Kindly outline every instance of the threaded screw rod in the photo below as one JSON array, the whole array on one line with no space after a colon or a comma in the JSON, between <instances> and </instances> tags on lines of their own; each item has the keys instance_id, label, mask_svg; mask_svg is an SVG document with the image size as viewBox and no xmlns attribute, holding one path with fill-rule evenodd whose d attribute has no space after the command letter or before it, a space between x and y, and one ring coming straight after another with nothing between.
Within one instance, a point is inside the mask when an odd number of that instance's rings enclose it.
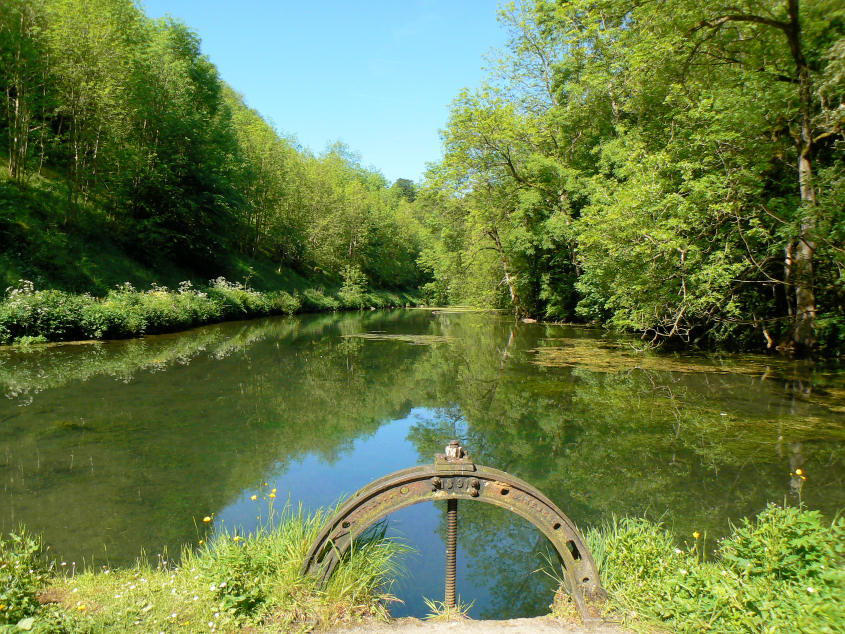
<instances>
[{"instance_id":1,"label":"threaded screw rod","mask_svg":"<svg viewBox=\"0 0 845 634\"><path fill-rule=\"evenodd\" d=\"M452 608L456 607L455 598L456 566L457 511L458 500L450 498L447 502L447 524L446 547L445 601L444 602L447 608Z\"/></svg>"}]
</instances>

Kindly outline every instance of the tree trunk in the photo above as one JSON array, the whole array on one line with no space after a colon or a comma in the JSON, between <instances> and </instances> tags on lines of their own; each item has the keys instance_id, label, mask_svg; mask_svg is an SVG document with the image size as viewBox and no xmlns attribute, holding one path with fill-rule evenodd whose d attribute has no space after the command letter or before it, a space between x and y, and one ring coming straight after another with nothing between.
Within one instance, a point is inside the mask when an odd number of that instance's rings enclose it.
<instances>
[{"instance_id":1,"label":"tree trunk","mask_svg":"<svg viewBox=\"0 0 845 634\"><path fill-rule=\"evenodd\" d=\"M522 314L522 309L520 305L519 300L514 283L514 279L510 271L506 255L496 229L494 228L487 233L494 241L502 263L504 274L504 280L508 287L512 304L514 308L516 317L519 318Z\"/></svg>"},{"instance_id":2,"label":"tree trunk","mask_svg":"<svg viewBox=\"0 0 845 634\"><path fill-rule=\"evenodd\" d=\"M796 67L799 90L799 131L795 136L798 153L798 177L801 200L801 212L800 233L794 254L793 267L793 276L795 292L795 314L792 337L793 344L798 352L809 352L815 345L814 325L816 312L813 273L813 261L815 245L812 235L815 228L814 210L816 203L812 172L813 139L811 125L811 82L810 71L802 51L798 0L788 0L789 26L785 31Z\"/></svg>"}]
</instances>

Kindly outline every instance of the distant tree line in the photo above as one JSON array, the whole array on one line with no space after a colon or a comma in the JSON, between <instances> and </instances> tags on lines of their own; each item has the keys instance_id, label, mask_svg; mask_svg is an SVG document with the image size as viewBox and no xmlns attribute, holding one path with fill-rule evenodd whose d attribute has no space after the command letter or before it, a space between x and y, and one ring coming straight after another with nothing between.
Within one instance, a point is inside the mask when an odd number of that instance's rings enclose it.
<instances>
[{"instance_id":1,"label":"distant tree line","mask_svg":"<svg viewBox=\"0 0 845 634\"><path fill-rule=\"evenodd\" d=\"M804 350L845 346L845 8L838 0L742 0L733 3L681 0L647 3L624 0L526 0L504 6L500 19L510 31L509 44L482 87L462 92L454 101L444 138L445 156L428 174L427 189L416 196L430 227L430 238L420 260L435 276L428 291L441 300L511 307L518 315L594 320L642 332L653 341L669 339Z\"/></svg>"},{"instance_id":2,"label":"distant tree line","mask_svg":"<svg viewBox=\"0 0 845 634\"><path fill-rule=\"evenodd\" d=\"M67 229L85 209L102 211L105 230L113 231L140 260L165 258L215 275L218 262L231 252L272 257L281 266L336 276L351 269L375 286L408 287L419 284L420 274L415 262L420 246L420 226L412 214L413 184L406 180L391 188L379 172L362 167L357 156L340 143L317 157L281 135L219 78L216 68L201 52L198 36L174 19L149 20L132 0L4 0L0 5L0 83L3 105L0 115L0 153L7 153L9 177L23 189L41 176L66 182L67 203L57 223Z\"/></svg>"}]
</instances>

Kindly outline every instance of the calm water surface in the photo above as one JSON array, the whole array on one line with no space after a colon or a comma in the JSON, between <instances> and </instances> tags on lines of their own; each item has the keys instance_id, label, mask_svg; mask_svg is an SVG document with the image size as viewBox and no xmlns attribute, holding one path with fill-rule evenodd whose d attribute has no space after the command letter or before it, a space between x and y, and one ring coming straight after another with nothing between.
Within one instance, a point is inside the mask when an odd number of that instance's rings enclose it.
<instances>
[{"instance_id":1,"label":"calm water surface","mask_svg":"<svg viewBox=\"0 0 845 634\"><path fill-rule=\"evenodd\" d=\"M451 437L460 437L477 462L509 471L537 486L584 529L614 515L635 514L659 518L683 536L706 531L710 540L727 532L730 521L759 512L768 502L804 503L831 516L845 506L845 369L755 356L646 355L598 330L523 324L493 314L413 310L280 318L212 326L184 333L117 342L0 351L0 530L7 531L22 523L42 533L59 560L130 565L142 550L151 555L198 541L202 516L214 514L216 527L251 529L267 510L266 491L275 486L278 498L313 508L328 504L392 470L431 461ZM541 571L546 540L523 520L489 505L460 505L458 591L477 617L527 616L546 612L555 586ZM401 536L417 550L405 560L409 575L393 588L405 603L391 609L395 615L425 614L422 596L442 599L446 505L422 504L391 515L389 532ZM789 475L799 466L808 474L806 482Z\"/></svg>"}]
</instances>

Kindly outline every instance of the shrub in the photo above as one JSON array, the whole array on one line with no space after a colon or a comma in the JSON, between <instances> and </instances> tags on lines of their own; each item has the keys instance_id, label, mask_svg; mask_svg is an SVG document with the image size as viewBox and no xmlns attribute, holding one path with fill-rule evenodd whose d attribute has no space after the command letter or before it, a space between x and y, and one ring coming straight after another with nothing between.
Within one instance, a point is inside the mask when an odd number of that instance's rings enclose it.
<instances>
[{"instance_id":1,"label":"shrub","mask_svg":"<svg viewBox=\"0 0 845 634\"><path fill-rule=\"evenodd\" d=\"M367 280L366 276L357 265L348 265L340 272L344 282L338 292L338 296L343 307L350 308L363 308L366 304L367 299L366 294L367 284Z\"/></svg>"},{"instance_id":2,"label":"shrub","mask_svg":"<svg viewBox=\"0 0 845 634\"><path fill-rule=\"evenodd\" d=\"M613 602L627 613L634 611L649 621L655 621L675 632L773 632L778 631L835 632L845 623L845 602L841 590L844 581L845 521L841 517L825 526L818 511L770 505L753 520L745 520L720 542L715 561L704 561L697 542L690 548L677 548L669 532L660 526L643 520L614 521L599 531L588 532L587 538Z\"/></svg>"},{"instance_id":3,"label":"shrub","mask_svg":"<svg viewBox=\"0 0 845 634\"><path fill-rule=\"evenodd\" d=\"M40 606L36 598L37 593L47 582L47 572L41 557L42 547L40 539L31 535L23 528L16 533L10 533L6 539L0 537L0 624L13 624L34 614Z\"/></svg>"},{"instance_id":4,"label":"shrub","mask_svg":"<svg viewBox=\"0 0 845 634\"><path fill-rule=\"evenodd\" d=\"M842 546L845 535L840 523L839 529L834 525L829 531L823 526L821 513L793 507L780 507L770 504L753 522L746 519L731 534L720 543L719 558L732 571L747 578L762 577L777 580L795 581L819 577L824 574L825 567L835 560L837 545Z\"/></svg>"},{"instance_id":5,"label":"shrub","mask_svg":"<svg viewBox=\"0 0 845 634\"><path fill-rule=\"evenodd\" d=\"M286 292L282 291L269 294L270 309L273 314L286 314L290 315L298 312L300 305L299 297L293 296Z\"/></svg>"},{"instance_id":6,"label":"shrub","mask_svg":"<svg viewBox=\"0 0 845 634\"><path fill-rule=\"evenodd\" d=\"M342 306L337 299L330 296L326 295L323 289L307 289L303 292L302 299L302 307L304 310L317 312L322 311L333 311L338 309Z\"/></svg>"}]
</instances>

